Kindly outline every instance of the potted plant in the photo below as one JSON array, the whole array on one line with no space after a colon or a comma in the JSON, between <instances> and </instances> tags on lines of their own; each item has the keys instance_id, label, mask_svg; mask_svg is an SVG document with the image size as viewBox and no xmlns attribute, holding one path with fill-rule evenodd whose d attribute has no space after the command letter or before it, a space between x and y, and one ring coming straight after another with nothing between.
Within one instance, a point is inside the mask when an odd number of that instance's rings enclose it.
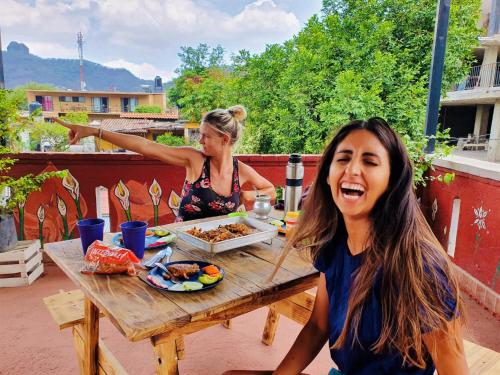
<instances>
[{"instance_id":1,"label":"potted plant","mask_svg":"<svg viewBox=\"0 0 500 375\"><path fill-rule=\"evenodd\" d=\"M19 130L24 126L28 124L30 120L22 120L18 114L18 100L9 90L0 90L0 252L7 251L15 246L17 242L17 236L13 213L16 208L23 208L27 198L31 192L40 190L43 183L48 179L54 177L62 177L67 173L64 171L50 172L46 172L36 175L30 174L17 178L6 175L17 160L11 157L16 151L17 138Z\"/></svg>"}]
</instances>

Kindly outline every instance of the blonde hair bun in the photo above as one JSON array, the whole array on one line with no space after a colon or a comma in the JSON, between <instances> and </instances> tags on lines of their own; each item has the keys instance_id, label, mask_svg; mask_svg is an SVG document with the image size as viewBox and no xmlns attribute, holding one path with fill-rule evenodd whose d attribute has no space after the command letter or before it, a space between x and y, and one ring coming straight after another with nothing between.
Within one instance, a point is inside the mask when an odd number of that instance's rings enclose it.
<instances>
[{"instance_id":1,"label":"blonde hair bun","mask_svg":"<svg viewBox=\"0 0 500 375\"><path fill-rule=\"evenodd\" d=\"M247 113L245 108L241 105L236 105L227 109L228 112L232 115L235 120L241 123L244 122L247 116Z\"/></svg>"}]
</instances>

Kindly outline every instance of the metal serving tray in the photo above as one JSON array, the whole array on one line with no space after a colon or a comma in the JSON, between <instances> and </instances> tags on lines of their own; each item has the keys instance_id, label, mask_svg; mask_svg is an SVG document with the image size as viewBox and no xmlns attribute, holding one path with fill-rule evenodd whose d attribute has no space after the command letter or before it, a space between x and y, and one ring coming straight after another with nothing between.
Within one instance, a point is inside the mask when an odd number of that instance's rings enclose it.
<instances>
[{"instance_id":1,"label":"metal serving tray","mask_svg":"<svg viewBox=\"0 0 500 375\"><path fill-rule=\"evenodd\" d=\"M277 236L278 230L276 226L261 221L253 218L243 217L228 217L230 218L218 219L201 223L186 225L176 229L178 238L202 250L213 253L217 253L264 241L269 240ZM204 231L218 228L220 225L235 224L242 223L252 228L257 230L255 233L215 243L208 242L190 234L186 233L186 231L196 227Z\"/></svg>"}]
</instances>

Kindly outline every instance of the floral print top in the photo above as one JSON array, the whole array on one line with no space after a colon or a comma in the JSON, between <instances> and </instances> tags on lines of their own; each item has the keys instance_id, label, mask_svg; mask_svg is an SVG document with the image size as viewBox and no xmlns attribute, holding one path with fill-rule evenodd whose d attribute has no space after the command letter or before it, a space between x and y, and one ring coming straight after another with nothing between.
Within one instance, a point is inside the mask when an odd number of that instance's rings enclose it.
<instances>
[{"instance_id":1,"label":"floral print top","mask_svg":"<svg viewBox=\"0 0 500 375\"><path fill-rule=\"evenodd\" d=\"M179 209L179 214L176 221L185 221L227 214L236 211L240 204L240 188L238 168L238 160L233 156L233 173L231 194L227 196L220 195L213 190L210 179L210 158L206 157L203 167L201 175L196 181L192 182L185 180L181 195L181 201Z\"/></svg>"}]
</instances>

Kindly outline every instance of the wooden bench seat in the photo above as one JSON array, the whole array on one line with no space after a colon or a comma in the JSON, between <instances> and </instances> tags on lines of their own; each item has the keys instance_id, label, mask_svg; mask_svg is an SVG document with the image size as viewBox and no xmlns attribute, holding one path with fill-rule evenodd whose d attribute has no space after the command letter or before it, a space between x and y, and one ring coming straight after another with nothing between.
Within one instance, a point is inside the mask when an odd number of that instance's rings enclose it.
<instances>
[{"instance_id":1,"label":"wooden bench seat","mask_svg":"<svg viewBox=\"0 0 500 375\"><path fill-rule=\"evenodd\" d=\"M60 293L44 298L44 302L52 317L58 326L60 330L72 327L73 340L78 359L80 369L80 373L84 373L83 367L84 345L83 335L84 311L84 295L79 289L70 291L60 291ZM114 374L119 375L126 375L127 373L120 363L107 347L103 341L99 338L98 347L99 369L98 367L99 374L108 375ZM105 316L100 312L100 317Z\"/></svg>"},{"instance_id":2,"label":"wooden bench seat","mask_svg":"<svg viewBox=\"0 0 500 375\"><path fill-rule=\"evenodd\" d=\"M61 330L68 328L72 328L75 349L79 360L80 370L82 370L84 350L83 330L84 316L84 303L85 297L83 293L79 288L71 291L66 291L62 290L57 294L43 298L44 303L49 311L53 319ZM128 374L116 358L109 350L101 339L99 339L98 348L99 352L99 374ZM177 361L184 359L184 341L182 336L175 338L175 353ZM231 320L226 320L221 324L229 329L231 325ZM105 316L101 311L100 318Z\"/></svg>"},{"instance_id":3,"label":"wooden bench seat","mask_svg":"<svg viewBox=\"0 0 500 375\"><path fill-rule=\"evenodd\" d=\"M275 335L280 315L283 315L292 320L300 324L305 325L309 319L314 305L315 295L316 290L312 289L298 294L270 305L267 319L262 337L262 342L267 345L272 345ZM471 342L464 339L464 348L470 372L470 375L496 375L500 374L500 353Z\"/></svg>"},{"instance_id":4,"label":"wooden bench seat","mask_svg":"<svg viewBox=\"0 0 500 375\"><path fill-rule=\"evenodd\" d=\"M84 314L84 301L85 297L83 293L80 289L69 291L60 291L60 293L46 297L43 300L52 317L58 326L60 330L72 327L73 339L75 348L79 361L80 371L82 372L84 349L83 330ZM127 373L120 363L107 347L101 339L99 339L98 347L99 367L99 374L112 375L110 374L126 375ZM177 359L184 359L184 344L183 337L175 339ZM105 316L101 311L100 317Z\"/></svg>"}]
</instances>

